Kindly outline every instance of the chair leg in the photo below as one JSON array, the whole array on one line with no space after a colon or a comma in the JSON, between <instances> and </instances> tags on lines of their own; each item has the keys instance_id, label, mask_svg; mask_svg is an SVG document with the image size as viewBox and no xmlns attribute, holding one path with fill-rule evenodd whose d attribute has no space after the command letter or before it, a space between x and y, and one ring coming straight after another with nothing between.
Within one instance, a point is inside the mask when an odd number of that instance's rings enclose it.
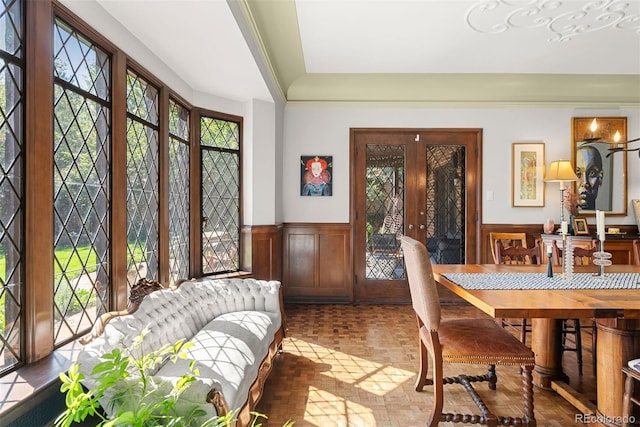
<instances>
[{"instance_id":1,"label":"chair leg","mask_svg":"<svg viewBox=\"0 0 640 427\"><path fill-rule=\"evenodd\" d=\"M534 414L534 398L532 378L532 372L533 366L529 365L527 366L523 365L521 368L523 382L524 412L524 425L528 427L536 427L536 422Z\"/></svg>"},{"instance_id":2,"label":"chair leg","mask_svg":"<svg viewBox=\"0 0 640 427\"><path fill-rule=\"evenodd\" d=\"M433 384L434 390L432 410L426 424L429 427L437 427L442 417L442 413L444 397L444 381L442 360L439 364L435 359L435 355L432 360L433 366Z\"/></svg>"},{"instance_id":3,"label":"chair leg","mask_svg":"<svg viewBox=\"0 0 640 427\"><path fill-rule=\"evenodd\" d=\"M576 353L579 373L581 377L583 374L583 355L582 351L581 330L580 319L574 319L575 329L576 336L575 334Z\"/></svg>"},{"instance_id":4,"label":"chair leg","mask_svg":"<svg viewBox=\"0 0 640 427\"><path fill-rule=\"evenodd\" d=\"M582 341L580 319L563 319L562 324L562 351L575 351L579 375L583 376L583 364ZM570 333L574 335L573 343L573 347L569 346L570 342L567 337Z\"/></svg>"},{"instance_id":5,"label":"chair leg","mask_svg":"<svg viewBox=\"0 0 640 427\"><path fill-rule=\"evenodd\" d=\"M488 379L488 385L491 390L496 390L497 378L495 367L495 365L489 365L488 368L488 375L487 373Z\"/></svg>"},{"instance_id":6,"label":"chair leg","mask_svg":"<svg viewBox=\"0 0 640 427\"><path fill-rule=\"evenodd\" d=\"M419 370L417 379L416 381L415 390L419 392L423 390L424 386L428 384L428 376L427 378L429 364L428 357L428 352L426 347L422 340L419 337L420 355Z\"/></svg>"},{"instance_id":7,"label":"chair leg","mask_svg":"<svg viewBox=\"0 0 640 427\"><path fill-rule=\"evenodd\" d=\"M526 324L528 323L526 318L522 318L524 319L521 319L520 341L524 344L526 345L526 338L528 325Z\"/></svg>"},{"instance_id":8,"label":"chair leg","mask_svg":"<svg viewBox=\"0 0 640 427\"><path fill-rule=\"evenodd\" d=\"M597 374L597 325L595 320L593 321L592 322L592 371L594 376L598 375Z\"/></svg>"}]
</instances>

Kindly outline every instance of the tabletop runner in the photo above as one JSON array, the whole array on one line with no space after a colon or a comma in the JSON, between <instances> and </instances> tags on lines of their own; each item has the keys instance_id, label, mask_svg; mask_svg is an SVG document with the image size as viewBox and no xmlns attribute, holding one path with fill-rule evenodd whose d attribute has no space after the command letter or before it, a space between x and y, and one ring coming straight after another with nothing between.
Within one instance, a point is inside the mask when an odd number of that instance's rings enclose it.
<instances>
[{"instance_id":1,"label":"tabletop runner","mask_svg":"<svg viewBox=\"0 0 640 427\"><path fill-rule=\"evenodd\" d=\"M605 273L605 277L594 277L592 273L574 273L571 282L557 274L550 278L544 273L518 272L502 272L500 273L443 273L442 276L467 290L499 290L503 289L524 290L567 289L640 289L640 273Z\"/></svg>"}]
</instances>

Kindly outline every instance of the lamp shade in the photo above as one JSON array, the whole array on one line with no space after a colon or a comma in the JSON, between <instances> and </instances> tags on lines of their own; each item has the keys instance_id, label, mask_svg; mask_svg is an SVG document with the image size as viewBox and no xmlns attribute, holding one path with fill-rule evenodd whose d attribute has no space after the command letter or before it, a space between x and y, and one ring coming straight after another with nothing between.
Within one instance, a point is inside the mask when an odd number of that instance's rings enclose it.
<instances>
[{"instance_id":1,"label":"lamp shade","mask_svg":"<svg viewBox=\"0 0 640 427\"><path fill-rule=\"evenodd\" d=\"M571 163L569 160L560 160L551 162L544 179L545 182L554 182L575 181L579 180Z\"/></svg>"}]
</instances>

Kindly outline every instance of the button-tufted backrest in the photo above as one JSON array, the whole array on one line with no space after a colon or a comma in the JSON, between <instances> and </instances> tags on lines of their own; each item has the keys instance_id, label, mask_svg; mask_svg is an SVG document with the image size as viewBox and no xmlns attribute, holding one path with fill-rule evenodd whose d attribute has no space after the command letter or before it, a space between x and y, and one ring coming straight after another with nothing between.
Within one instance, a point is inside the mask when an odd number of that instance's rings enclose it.
<instances>
[{"instance_id":1,"label":"button-tufted backrest","mask_svg":"<svg viewBox=\"0 0 640 427\"><path fill-rule=\"evenodd\" d=\"M166 344L172 344L181 339L190 339L204 326L216 317L225 313L248 310L267 311L280 315L279 292L280 283L276 281L260 281L253 279L206 279L184 282L175 290L165 289L153 292L144 298L134 313L113 318L105 327L104 333L85 346L85 357L99 357L117 347L130 347L134 339L145 329L149 331L143 341L142 349L144 353L158 349Z\"/></svg>"}]
</instances>

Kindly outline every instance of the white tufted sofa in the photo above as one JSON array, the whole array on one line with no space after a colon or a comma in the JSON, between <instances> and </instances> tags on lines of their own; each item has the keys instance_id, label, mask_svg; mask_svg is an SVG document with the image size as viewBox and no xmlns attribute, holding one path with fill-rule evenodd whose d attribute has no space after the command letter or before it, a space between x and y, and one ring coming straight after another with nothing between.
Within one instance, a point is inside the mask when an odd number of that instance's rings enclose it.
<instances>
[{"instance_id":1,"label":"white tufted sofa","mask_svg":"<svg viewBox=\"0 0 640 427\"><path fill-rule=\"evenodd\" d=\"M82 383L90 389L95 383L90 374L94 366L102 360L102 356L117 347L131 347L133 341L146 327L150 331L143 341L142 350L148 352L184 338L195 344L188 350L189 360L180 360L176 363L163 363L153 375L154 381L159 388L169 387L182 375L188 373L189 362L194 359L199 373L198 381L191 385L183 396L184 410L198 403L207 413L207 418L234 409L238 410L238 425L248 425L251 420L251 413L259 399L274 357L281 348L285 330L280 282L249 279L205 279L194 281L184 281L174 290L132 290L132 304L128 311L105 314L84 341L85 345L78 357L81 372L87 377ZM107 414L111 412L106 396L102 405ZM142 299L138 303L133 298Z\"/></svg>"}]
</instances>

